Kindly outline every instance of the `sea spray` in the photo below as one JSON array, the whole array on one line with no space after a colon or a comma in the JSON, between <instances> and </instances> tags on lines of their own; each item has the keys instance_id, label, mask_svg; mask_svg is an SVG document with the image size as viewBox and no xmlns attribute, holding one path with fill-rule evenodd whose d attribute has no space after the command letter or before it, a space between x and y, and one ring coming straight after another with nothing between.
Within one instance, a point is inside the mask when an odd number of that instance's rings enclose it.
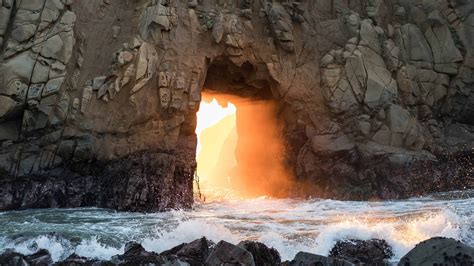
<instances>
[{"instance_id":1,"label":"sea spray","mask_svg":"<svg viewBox=\"0 0 474 266\"><path fill-rule=\"evenodd\" d=\"M125 243L132 241L140 242L149 251L160 252L173 247L183 242L188 242L204 236L215 242L223 240L236 244L242 240L254 240L262 242L277 249L281 254L283 260L292 259L297 252L304 251L326 255L338 239L362 239L379 238L384 239L392 246L395 256L392 260L396 261L419 242L434 236L444 236L458 239L470 245L474 245L474 198L456 198L453 192L450 200L428 197L397 201L373 202L347 202L332 200L308 200L260 198L249 200L240 200L232 199L209 202L198 202L190 212L182 210L150 214L119 212L95 208L31 210L0 213L0 252L10 249L27 254L33 253L42 248L49 250L56 262L74 253L91 258L108 260L114 255L123 253Z\"/></svg>"}]
</instances>

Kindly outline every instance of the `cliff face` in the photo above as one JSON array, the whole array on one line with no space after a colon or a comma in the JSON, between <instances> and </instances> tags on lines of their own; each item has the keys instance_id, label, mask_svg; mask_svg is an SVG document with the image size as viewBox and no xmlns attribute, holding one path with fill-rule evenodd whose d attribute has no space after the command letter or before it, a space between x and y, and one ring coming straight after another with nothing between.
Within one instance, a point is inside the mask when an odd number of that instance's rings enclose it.
<instances>
[{"instance_id":1,"label":"cliff face","mask_svg":"<svg viewBox=\"0 0 474 266\"><path fill-rule=\"evenodd\" d=\"M315 1L277 0L181 0L78 1L66 0L0 0L0 210L34 207L64 207L95 206L138 211L152 211L175 207L189 207L192 202L192 185L195 166L195 116L204 88L255 98L267 95L278 103L280 115L285 124L286 158L299 182L313 187L309 192L318 196L356 199L405 197L428 192L474 186L471 161L474 142L474 4L471 0L410 1L400 0L319 0Z\"/></svg>"}]
</instances>

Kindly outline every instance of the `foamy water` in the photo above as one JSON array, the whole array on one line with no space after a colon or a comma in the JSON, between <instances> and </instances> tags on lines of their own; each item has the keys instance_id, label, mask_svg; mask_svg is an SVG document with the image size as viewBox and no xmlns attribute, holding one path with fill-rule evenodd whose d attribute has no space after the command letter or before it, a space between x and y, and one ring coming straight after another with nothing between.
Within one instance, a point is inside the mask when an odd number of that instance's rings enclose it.
<instances>
[{"instance_id":1,"label":"foamy water","mask_svg":"<svg viewBox=\"0 0 474 266\"><path fill-rule=\"evenodd\" d=\"M337 240L350 238L363 239L378 238L385 239L393 248L395 256L391 261L397 261L419 242L434 236L452 237L474 246L474 191L448 193L400 201L370 202L347 202L331 200L305 200L260 198L251 200L229 200L204 203L197 203L192 211L174 211L154 214L126 213L94 208L70 209L30 210L0 213L0 252L10 248L22 253L30 254L41 248L49 249L55 261L63 259L73 253L92 258L109 259L114 255L123 253L124 244L129 241L138 241L148 250L160 252L180 244L205 236L214 241L224 240L233 243L248 239L262 242L279 250L283 260L291 260L298 251L305 251L323 255L327 255Z\"/></svg>"}]
</instances>

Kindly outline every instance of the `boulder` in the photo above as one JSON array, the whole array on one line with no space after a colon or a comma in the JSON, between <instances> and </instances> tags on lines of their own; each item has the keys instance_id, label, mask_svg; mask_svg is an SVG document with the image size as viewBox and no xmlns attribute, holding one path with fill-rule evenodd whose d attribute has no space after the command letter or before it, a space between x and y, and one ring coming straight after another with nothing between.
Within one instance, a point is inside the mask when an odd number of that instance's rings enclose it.
<instances>
[{"instance_id":1,"label":"boulder","mask_svg":"<svg viewBox=\"0 0 474 266\"><path fill-rule=\"evenodd\" d=\"M329 257L337 258L346 260L351 262L355 264L363 263L372 265L375 264L383 264L386 260L391 258L394 255L391 248L385 240L376 239L366 240L357 240L351 239L349 240L343 240L337 241L336 245L332 249L329 254Z\"/></svg>"},{"instance_id":2,"label":"boulder","mask_svg":"<svg viewBox=\"0 0 474 266\"><path fill-rule=\"evenodd\" d=\"M193 241L189 243L184 243L169 250L165 251L160 254L161 255L169 259L171 259L173 255L177 257L182 261L186 262L192 265L203 265L205 262L211 251L211 246L215 244L204 237L203 238Z\"/></svg>"},{"instance_id":3,"label":"boulder","mask_svg":"<svg viewBox=\"0 0 474 266\"><path fill-rule=\"evenodd\" d=\"M295 257L289 264L291 266L305 266L309 265L332 266L353 266L356 264L351 263L351 262L340 259L327 257L313 254L305 252L299 252Z\"/></svg>"},{"instance_id":4,"label":"boulder","mask_svg":"<svg viewBox=\"0 0 474 266\"><path fill-rule=\"evenodd\" d=\"M253 257L256 266L273 265L279 265L281 262L280 254L276 249L267 247L265 244L259 242L249 241L243 241L238 244L239 247L243 248L251 253Z\"/></svg>"},{"instance_id":5,"label":"boulder","mask_svg":"<svg viewBox=\"0 0 474 266\"><path fill-rule=\"evenodd\" d=\"M99 264L97 260L91 260L87 258L83 257L80 256L74 253L68 257L63 261L56 263L55 262L55 266L73 266L90 265Z\"/></svg>"},{"instance_id":6,"label":"boulder","mask_svg":"<svg viewBox=\"0 0 474 266\"><path fill-rule=\"evenodd\" d=\"M2 254L0 254L0 265L4 265L11 266L9 265L16 266L27 266L29 265L22 254L18 253L15 252L11 250L7 250Z\"/></svg>"},{"instance_id":7,"label":"boulder","mask_svg":"<svg viewBox=\"0 0 474 266\"><path fill-rule=\"evenodd\" d=\"M250 252L240 247L224 241L220 241L216 245L207 259L205 265L244 265L255 266L254 258Z\"/></svg>"},{"instance_id":8,"label":"boulder","mask_svg":"<svg viewBox=\"0 0 474 266\"><path fill-rule=\"evenodd\" d=\"M48 250L42 249L35 253L24 257L25 260L31 265L51 265L53 261L52 260L51 255Z\"/></svg>"},{"instance_id":9,"label":"boulder","mask_svg":"<svg viewBox=\"0 0 474 266\"><path fill-rule=\"evenodd\" d=\"M474 248L451 238L435 237L420 243L401 259L398 265L401 266L415 266L450 265L474 265Z\"/></svg>"},{"instance_id":10,"label":"boulder","mask_svg":"<svg viewBox=\"0 0 474 266\"><path fill-rule=\"evenodd\" d=\"M112 257L111 262L115 264L136 265L140 265L151 264L160 265L166 262L166 261L163 257L156 253L147 251L139 244L135 242L126 243L124 255L119 255Z\"/></svg>"}]
</instances>

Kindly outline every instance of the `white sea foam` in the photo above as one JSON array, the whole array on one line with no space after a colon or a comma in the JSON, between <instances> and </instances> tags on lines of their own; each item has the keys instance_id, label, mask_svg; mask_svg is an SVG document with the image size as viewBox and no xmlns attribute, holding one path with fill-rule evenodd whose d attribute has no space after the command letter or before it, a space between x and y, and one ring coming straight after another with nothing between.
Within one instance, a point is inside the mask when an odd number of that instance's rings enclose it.
<instances>
[{"instance_id":1,"label":"white sea foam","mask_svg":"<svg viewBox=\"0 0 474 266\"><path fill-rule=\"evenodd\" d=\"M223 240L233 243L238 242L238 237L225 227L224 226L207 222L192 220L182 221L177 227L177 228L168 232L158 233L156 237L146 238L142 241L142 245L148 250L159 252L161 252L186 242L190 242L204 236L210 240L216 242Z\"/></svg>"},{"instance_id":2,"label":"white sea foam","mask_svg":"<svg viewBox=\"0 0 474 266\"><path fill-rule=\"evenodd\" d=\"M266 198L249 200L229 200L207 203L197 203L193 211L175 211L159 214L145 214L113 212L97 209L55 210L7 212L0 216L0 236L0 251L11 248L20 253L31 254L42 248L49 250L54 261L62 260L73 253L83 256L97 259L108 260L113 256L124 252L124 244L129 241L137 241L150 251L161 252L184 242L189 242L204 236L215 242L223 240L236 244L245 239L260 241L279 250L283 260L291 260L298 251L305 251L323 255L327 255L337 241L344 239L367 239L376 238L385 239L393 249L395 256L392 261L397 261L419 242L434 236L453 237L474 246L474 199L443 201L420 199L390 202L345 202L330 200L282 200ZM37 231L37 235L27 236Z\"/></svg>"},{"instance_id":3,"label":"white sea foam","mask_svg":"<svg viewBox=\"0 0 474 266\"><path fill-rule=\"evenodd\" d=\"M10 249L16 252L21 253L27 255L32 254L36 252L41 249L45 249L49 251L53 260L57 261L64 258L72 252L70 252L72 245L68 240L62 239L55 236L50 236L42 235L40 236L26 239L18 241L4 239L0 246L2 250Z\"/></svg>"},{"instance_id":4,"label":"white sea foam","mask_svg":"<svg viewBox=\"0 0 474 266\"><path fill-rule=\"evenodd\" d=\"M108 246L102 243L101 244L95 236L93 238L81 241L81 242L75 249L75 253L80 256L92 258L102 260L109 260L113 256L119 254L123 254L124 250L124 245L118 248L112 246Z\"/></svg>"}]
</instances>

